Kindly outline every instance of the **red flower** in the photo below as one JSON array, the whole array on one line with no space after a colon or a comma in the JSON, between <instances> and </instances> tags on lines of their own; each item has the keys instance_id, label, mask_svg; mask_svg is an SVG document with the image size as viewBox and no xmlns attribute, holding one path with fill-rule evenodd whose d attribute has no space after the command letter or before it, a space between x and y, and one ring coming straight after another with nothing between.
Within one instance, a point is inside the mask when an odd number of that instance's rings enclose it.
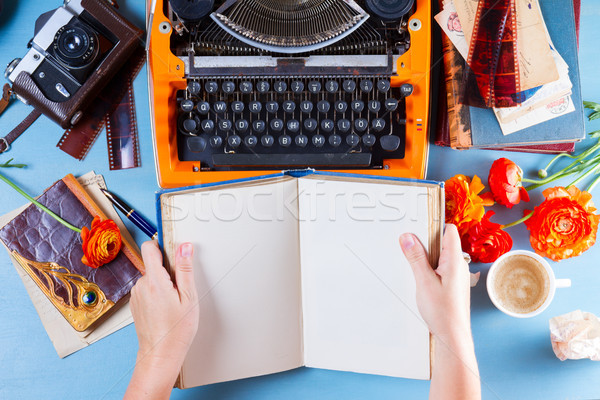
<instances>
[{"instance_id":1,"label":"red flower","mask_svg":"<svg viewBox=\"0 0 600 400\"><path fill-rule=\"evenodd\" d=\"M499 257L511 249L513 243L509 234L501 229L501 224L493 223L489 219L496 213L493 211L488 211L480 222L469 229L468 233L463 239L463 248L471 257L474 262L492 263Z\"/></svg>"},{"instance_id":2,"label":"red flower","mask_svg":"<svg viewBox=\"0 0 600 400\"><path fill-rule=\"evenodd\" d=\"M92 268L97 268L115 259L121 248L122 241L119 229L115 222L109 219L102 221L98 215L93 219L90 230L86 227L82 228L81 233L83 254L82 263Z\"/></svg>"},{"instance_id":3,"label":"red flower","mask_svg":"<svg viewBox=\"0 0 600 400\"><path fill-rule=\"evenodd\" d=\"M525 223L530 232L530 242L534 250L540 255L558 261L579 255L591 247L595 242L600 216L594 214L595 209L591 194L585 191L581 191L574 186L567 189L562 187L549 188L543 191L545 201L534 209L533 214ZM532 211L526 211L527 215Z\"/></svg>"},{"instance_id":4,"label":"red flower","mask_svg":"<svg viewBox=\"0 0 600 400\"><path fill-rule=\"evenodd\" d=\"M520 167L510 160L504 158L500 158L493 163L489 173L488 182L493 198L496 202L509 208L518 203L522 200L528 203L529 197L527 190L522 186L521 182L523 173Z\"/></svg>"},{"instance_id":5,"label":"red flower","mask_svg":"<svg viewBox=\"0 0 600 400\"><path fill-rule=\"evenodd\" d=\"M451 178L445 182L445 196L446 200L445 209L445 222L455 224L461 236L465 235L471 227L479 222L485 214L484 205L493 205L493 201L488 201L481 198L478 194L485 188L479 177L475 176L471 179L463 175L459 174Z\"/></svg>"}]
</instances>

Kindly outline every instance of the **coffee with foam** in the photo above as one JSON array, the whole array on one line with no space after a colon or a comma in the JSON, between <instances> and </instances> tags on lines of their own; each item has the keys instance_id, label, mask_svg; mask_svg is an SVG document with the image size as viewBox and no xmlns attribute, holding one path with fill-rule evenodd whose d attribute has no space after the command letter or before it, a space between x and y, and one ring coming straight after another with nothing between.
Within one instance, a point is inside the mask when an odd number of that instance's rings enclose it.
<instances>
[{"instance_id":1,"label":"coffee with foam","mask_svg":"<svg viewBox=\"0 0 600 400\"><path fill-rule=\"evenodd\" d=\"M521 254L516 254L505 258L498 264L494 272L493 281L493 289L496 299L501 306L514 313L525 314L533 312L542 306L549 295L550 289L550 278L544 266L537 260L527 255Z\"/></svg>"}]
</instances>

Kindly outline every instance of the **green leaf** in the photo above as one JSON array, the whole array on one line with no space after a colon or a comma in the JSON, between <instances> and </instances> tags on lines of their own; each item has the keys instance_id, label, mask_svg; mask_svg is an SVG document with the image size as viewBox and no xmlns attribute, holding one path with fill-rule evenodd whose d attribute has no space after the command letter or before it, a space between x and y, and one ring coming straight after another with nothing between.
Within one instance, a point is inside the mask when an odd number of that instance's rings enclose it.
<instances>
[{"instance_id":1,"label":"green leaf","mask_svg":"<svg viewBox=\"0 0 600 400\"><path fill-rule=\"evenodd\" d=\"M12 160L13 162L13 157L6 162L2 164L0 164L0 168L24 168L28 166L25 164L11 164Z\"/></svg>"},{"instance_id":2,"label":"green leaf","mask_svg":"<svg viewBox=\"0 0 600 400\"><path fill-rule=\"evenodd\" d=\"M600 112L600 104L599 104L595 102L583 101L583 103L584 107L588 109L592 109L595 111Z\"/></svg>"},{"instance_id":3,"label":"green leaf","mask_svg":"<svg viewBox=\"0 0 600 400\"><path fill-rule=\"evenodd\" d=\"M600 118L600 112L595 112L591 113L588 117L589 122L590 121L595 120L599 118Z\"/></svg>"}]
</instances>

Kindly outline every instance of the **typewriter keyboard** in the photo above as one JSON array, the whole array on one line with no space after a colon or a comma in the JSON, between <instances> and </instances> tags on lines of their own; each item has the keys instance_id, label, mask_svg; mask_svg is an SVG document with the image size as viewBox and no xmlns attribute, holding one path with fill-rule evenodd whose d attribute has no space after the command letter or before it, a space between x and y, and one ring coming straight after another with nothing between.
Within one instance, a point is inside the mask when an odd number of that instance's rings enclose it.
<instances>
[{"instance_id":1,"label":"typewriter keyboard","mask_svg":"<svg viewBox=\"0 0 600 400\"><path fill-rule=\"evenodd\" d=\"M352 77L289 77L242 77L189 79L186 89L177 91L178 152L180 161L200 161L202 170L264 169L269 168L302 167L375 168L382 167L384 159L404 157L405 130L406 119L404 98L412 93L413 87L409 84L391 88L389 77L368 76Z\"/></svg>"}]
</instances>

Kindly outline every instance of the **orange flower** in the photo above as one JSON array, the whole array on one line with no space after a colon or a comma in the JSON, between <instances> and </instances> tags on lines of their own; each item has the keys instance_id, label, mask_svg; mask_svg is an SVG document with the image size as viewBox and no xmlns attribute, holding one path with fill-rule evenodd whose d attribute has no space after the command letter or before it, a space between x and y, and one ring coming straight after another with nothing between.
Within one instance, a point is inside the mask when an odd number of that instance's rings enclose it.
<instances>
[{"instance_id":1,"label":"orange flower","mask_svg":"<svg viewBox=\"0 0 600 400\"><path fill-rule=\"evenodd\" d=\"M577 256L591 247L595 242L600 216L594 214L595 208L590 193L572 186L567 189L562 187L551 188L544 190L545 201L533 210L533 214L525 223L530 232L530 242L533 248L539 255L547 257L555 261Z\"/></svg>"},{"instance_id":2,"label":"orange flower","mask_svg":"<svg viewBox=\"0 0 600 400\"><path fill-rule=\"evenodd\" d=\"M484 206L493 204L492 200L482 199L478 194L485 188L479 177L475 175L472 181L466 176L460 174L451 178L445 182L445 195L446 199L445 214L445 222L456 225L461 237L467 233L469 229L480 221L483 217L485 212Z\"/></svg>"},{"instance_id":3,"label":"orange flower","mask_svg":"<svg viewBox=\"0 0 600 400\"><path fill-rule=\"evenodd\" d=\"M521 199L526 202L529 201L529 195L527 191L521 184L523 171L512 161L505 158L500 158L493 163L489 173L488 182L494 200L500 204L510 208L514 205L519 203Z\"/></svg>"},{"instance_id":4,"label":"orange flower","mask_svg":"<svg viewBox=\"0 0 600 400\"><path fill-rule=\"evenodd\" d=\"M92 222L90 231L86 226L82 228L81 233L83 253L82 263L92 268L97 268L115 259L120 250L122 241L119 229L115 222L109 219L102 221L99 216L95 216Z\"/></svg>"},{"instance_id":5,"label":"orange flower","mask_svg":"<svg viewBox=\"0 0 600 400\"><path fill-rule=\"evenodd\" d=\"M490 221L490 218L495 214L492 210L488 211L480 222L469 229L468 233L463 240L463 246L474 262L490 263L495 261L498 257L507 252L512 248L512 239L508 233L501 229L501 225Z\"/></svg>"}]
</instances>

